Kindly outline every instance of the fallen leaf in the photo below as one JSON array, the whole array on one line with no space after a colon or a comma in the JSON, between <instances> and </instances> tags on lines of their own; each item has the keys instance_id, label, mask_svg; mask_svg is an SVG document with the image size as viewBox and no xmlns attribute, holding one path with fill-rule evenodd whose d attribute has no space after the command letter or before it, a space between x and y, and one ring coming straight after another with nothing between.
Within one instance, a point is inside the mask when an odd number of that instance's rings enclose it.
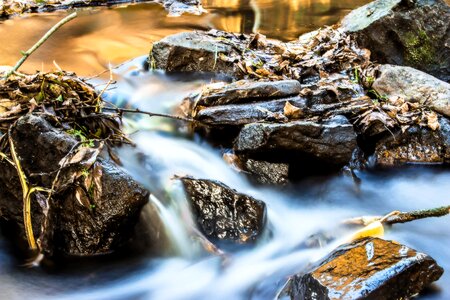
<instances>
[{"instance_id":1,"label":"fallen leaf","mask_svg":"<svg viewBox=\"0 0 450 300\"><path fill-rule=\"evenodd\" d=\"M298 119L302 117L303 116L303 112L300 108L293 105L288 101L286 101L284 108L284 114L287 118L292 119Z\"/></svg>"}]
</instances>

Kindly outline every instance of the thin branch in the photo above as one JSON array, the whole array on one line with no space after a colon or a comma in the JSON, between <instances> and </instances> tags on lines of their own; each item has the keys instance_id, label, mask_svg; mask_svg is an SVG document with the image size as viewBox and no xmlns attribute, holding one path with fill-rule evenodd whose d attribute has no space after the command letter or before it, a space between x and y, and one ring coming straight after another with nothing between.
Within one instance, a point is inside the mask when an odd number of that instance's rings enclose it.
<instances>
[{"instance_id":1,"label":"thin branch","mask_svg":"<svg viewBox=\"0 0 450 300\"><path fill-rule=\"evenodd\" d=\"M77 17L77 13L75 12L70 15L66 17L59 22L50 29L41 39L28 50L26 52L22 52L22 57L10 71L6 73L6 75L2 78L6 80L9 76L10 76L17 71L30 55L35 51L43 44L47 41L49 37L61 27L68 22Z\"/></svg>"},{"instance_id":2,"label":"thin branch","mask_svg":"<svg viewBox=\"0 0 450 300\"><path fill-rule=\"evenodd\" d=\"M173 119L188 122L198 122L198 121L191 118L188 118L177 116L166 114L160 113L156 113L144 111L142 111L138 109L130 109L114 108L104 107L103 110L107 110L117 112L118 114L129 113L139 114L143 114L147 115L151 117L160 117Z\"/></svg>"},{"instance_id":3,"label":"thin branch","mask_svg":"<svg viewBox=\"0 0 450 300\"><path fill-rule=\"evenodd\" d=\"M365 216L351 219L344 221L345 224L362 225L366 226L376 221L389 225L404 223L426 218L439 217L445 216L450 214L450 206L444 206L442 207L434 208L432 209L420 210L409 212L405 212L395 211L390 213L385 216Z\"/></svg>"}]
</instances>

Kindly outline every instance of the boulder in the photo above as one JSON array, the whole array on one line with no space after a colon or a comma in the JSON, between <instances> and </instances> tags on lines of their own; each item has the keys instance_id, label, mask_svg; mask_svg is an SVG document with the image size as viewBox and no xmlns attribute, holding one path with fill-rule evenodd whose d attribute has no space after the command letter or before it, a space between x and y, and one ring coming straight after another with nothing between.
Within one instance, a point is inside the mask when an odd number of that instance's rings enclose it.
<instances>
[{"instance_id":1,"label":"boulder","mask_svg":"<svg viewBox=\"0 0 450 300\"><path fill-rule=\"evenodd\" d=\"M157 2L161 2L164 7L168 12L170 17L171 16L179 16L183 14L183 13L187 13L197 15L199 15L206 11L202 8L200 0L160 0Z\"/></svg>"},{"instance_id":2,"label":"boulder","mask_svg":"<svg viewBox=\"0 0 450 300\"><path fill-rule=\"evenodd\" d=\"M450 84L440 80L432 76L418 70L408 67L388 65L383 65L378 67L379 75L373 84L372 88L378 92L381 96L392 97L400 97L411 102L417 102L432 109L437 112L450 117Z\"/></svg>"},{"instance_id":3,"label":"boulder","mask_svg":"<svg viewBox=\"0 0 450 300\"><path fill-rule=\"evenodd\" d=\"M32 199L32 222L35 239L41 238L42 251L49 256L69 255L80 256L88 256L111 253L127 243L138 220L142 208L148 201L149 192L144 189L112 162L98 157L95 177L96 185L95 195L89 196L90 205L83 203L77 195L77 185L69 184L53 193L52 199L47 203L45 194L35 193ZM17 154L30 185L51 188L55 177L59 169L59 163L71 150L78 142L74 137L54 127L44 118L32 115L28 115L20 118L11 130L11 137L14 142ZM25 237L23 214L22 191L16 169L3 160L0 164L0 216L18 231L17 235L24 241ZM80 170L78 165L62 170L60 177L69 182L71 177ZM85 172L95 172L90 169Z\"/></svg>"},{"instance_id":4,"label":"boulder","mask_svg":"<svg viewBox=\"0 0 450 300\"><path fill-rule=\"evenodd\" d=\"M185 188L187 196L190 201L199 228L205 236L215 242L222 242L226 244L245 244L255 242L264 230L266 222L266 208L265 203L238 192L217 181L195 179L188 177L182 177L181 180Z\"/></svg>"},{"instance_id":5,"label":"boulder","mask_svg":"<svg viewBox=\"0 0 450 300\"><path fill-rule=\"evenodd\" d=\"M319 122L311 121L294 121L287 123L255 123L249 124L243 127L236 140L234 146L236 152L251 153L256 153L268 151L278 151L282 154L285 150L297 153L295 155L307 154L320 160L337 165L344 165L350 161L353 152L357 145L356 134L353 127L345 117L338 115L324 121Z\"/></svg>"},{"instance_id":6,"label":"boulder","mask_svg":"<svg viewBox=\"0 0 450 300\"><path fill-rule=\"evenodd\" d=\"M339 247L325 258L311 267L307 271L292 277L288 288L291 299L302 300L361 299L409 299L421 291L427 286L441 277L443 270L434 259L427 255L392 241L388 241L377 238L366 238Z\"/></svg>"},{"instance_id":7,"label":"boulder","mask_svg":"<svg viewBox=\"0 0 450 300\"><path fill-rule=\"evenodd\" d=\"M450 82L450 6L443 0L377 0L353 11L342 20L341 28L355 38L359 46L371 50L372 54L371 59L381 63L410 66L431 74L445 81Z\"/></svg>"},{"instance_id":8,"label":"boulder","mask_svg":"<svg viewBox=\"0 0 450 300\"><path fill-rule=\"evenodd\" d=\"M154 44L150 54L149 61L150 66L170 72L212 72L221 73L232 76L235 76L239 71L233 61L226 61L220 58L222 54L227 56L238 56L238 52L233 46L212 35L202 32L192 31L194 32L184 32L168 36Z\"/></svg>"},{"instance_id":9,"label":"boulder","mask_svg":"<svg viewBox=\"0 0 450 300\"><path fill-rule=\"evenodd\" d=\"M389 134L378 142L371 160L376 165L389 167L396 166L408 163L416 163L441 164L450 162L450 121L444 117L439 118L439 129L435 130L417 126L413 126L409 128L404 132L400 130L393 134Z\"/></svg>"}]
</instances>

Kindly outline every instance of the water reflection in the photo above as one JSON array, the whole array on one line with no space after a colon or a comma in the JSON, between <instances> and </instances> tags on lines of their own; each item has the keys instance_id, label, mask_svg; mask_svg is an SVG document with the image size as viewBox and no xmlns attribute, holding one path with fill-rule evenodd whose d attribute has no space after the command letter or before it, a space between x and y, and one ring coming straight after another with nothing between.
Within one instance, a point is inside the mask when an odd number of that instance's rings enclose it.
<instances>
[{"instance_id":1,"label":"water reflection","mask_svg":"<svg viewBox=\"0 0 450 300\"><path fill-rule=\"evenodd\" d=\"M351 9L368 2L367 0L206 0L203 5L211 13L200 16L184 16L177 18L167 17L166 13L160 5L153 3L124 6L112 9L104 8L81 9L79 17L67 24L55 34L37 51L29 58L22 68L23 71L48 70L54 69L53 61L66 70L72 70L83 76L95 75L108 67L109 62L117 64L129 59L148 53L152 43L168 35L187 30L216 28L236 32L250 33L258 31L271 37L287 40L294 39L300 34L318 27L335 23ZM49 28L67 14L61 11L49 14L29 15L22 18L15 18L0 22L0 65L13 65L20 57L20 51L27 49L39 39Z\"/></svg>"}]
</instances>

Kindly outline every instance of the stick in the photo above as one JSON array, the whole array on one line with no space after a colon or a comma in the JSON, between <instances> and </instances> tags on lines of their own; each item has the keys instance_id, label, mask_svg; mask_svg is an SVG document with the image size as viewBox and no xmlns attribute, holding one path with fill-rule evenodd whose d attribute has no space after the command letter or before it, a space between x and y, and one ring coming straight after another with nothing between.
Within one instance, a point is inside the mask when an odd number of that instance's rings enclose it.
<instances>
[{"instance_id":1,"label":"stick","mask_svg":"<svg viewBox=\"0 0 450 300\"><path fill-rule=\"evenodd\" d=\"M44 44L49 37L61 27L68 22L77 17L77 13L75 12L70 15L66 17L59 22L50 29L39 41L28 50L26 52L22 52L22 57L16 64L16 65L2 78L6 80L11 75L16 72L30 55L35 51L43 44Z\"/></svg>"},{"instance_id":2,"label":"stick","mask_svg":"<svg viewBox=\"0 0 450 300\"><path fill-rule=\"evenodd\" d=\"M400 223L404 223L426 218L436 217L440 217L445 216L450 214L450 206L444 206L436 208L424 210L420 210L409 212L404 212L394 211L383 217L381 216L367 216L355 218L344 221L345 224L364 225L364 226L368 225L373 222L378 221L385 224L391 225Z\"/></svg>"},{"instance_id":3,"label":"stick","mask_svg":"<svg viewBox=\"0 0 450 300\"><path fill-rule=\"evenodd\" d=\"M127 113L143 114L147 115L151 117L162 117L167 118L184 121L187 122L199 122L195 120L194 119L171 115L167 114L157 113L148 112L139 110L140 109L130 109L114 108L104 107L103 110L107 110L116 112L120 114Z\"/></svg>"}]
</instances>

